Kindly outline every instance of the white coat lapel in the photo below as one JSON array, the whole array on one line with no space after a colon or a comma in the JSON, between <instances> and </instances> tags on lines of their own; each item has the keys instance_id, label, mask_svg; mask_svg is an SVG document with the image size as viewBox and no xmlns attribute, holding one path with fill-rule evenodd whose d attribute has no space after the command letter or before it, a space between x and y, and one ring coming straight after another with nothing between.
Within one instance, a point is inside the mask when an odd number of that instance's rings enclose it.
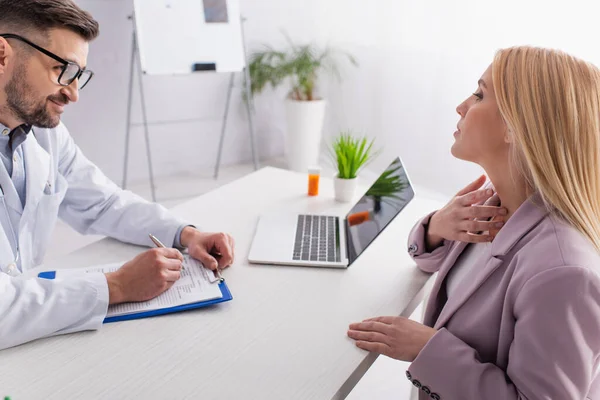
<instances>
[{"instance_id":1,"label":"white coat lapel","mask_svg":"<svg viewBox=\"0 0 600 400\"><path fill-rule=\"evenodd\" d=\"M24 271L34 266L34 253L33 242L37 227L36 221L38 204L44 195L44 191L48 182L50 181L49 176L51 171L50 164L51 158L47 151L42 148L37 141L34 135L30 133L22 145L25 159L26 177L26 201L20 223L19 232L19 246L21 258L21 265Z\"/></svg>"},{"instance_id":2,"label":"white coat lapel","mask_svg":"<svg viewBox=\"0 0 600 400\"><path fill-rule=\"evenodd\" d=\"M50 167L50 156L48 152L40 146L33 134L29 134L27 138L22 144L24 152L26 172L26 202L23 217L24 218L34 215L38 204L44 193L44 191L48 183L51 182L50 177L51 168Z\"/></svg>"},{"instance_id":3,"label":"white coat lapel","mask_svg":"<svg viewBox=\"0 0 600 400\"><path fill-rule=\"evenodd\" d=\"M1 202L0 200L0 208L10 207L19 213L23 213L23 207L21 203L20 198L9 175L3 162L0 162L0 185L4 194ZM0 209L0 212L3 213L0 218L3 222L0 227L0 270L7 272L6 270L7 266L15 261L17 255L14 253L7 236L12 228L7 224L10 224L8 210Z\"/></svg>"},{"instance_id":4,"label":"white coat lapel","mask_svg":"<svg viewBox=\"0 0 600 400\"><path fill-rule=\"evenodd\" d=\"M0 221L2 221L0 228L0 272L8 273L14 276L14 272L19 273L16 267L16 258L17 256L14 252L7 235L12 234L7 232L11 230L8 214L4 208L7 206L5 202L6 198L4 196L0 201ZM9 265L15 263L14 268L11 273Z\"/></svg>"},{"instance_id":5,"label":"white coat lapel","mask_svg":"<svg viewBox=\"0 0 600 400\"><path fill-rule=\"evenodd\" d=\"M23 211L23 207L21 203L20 198L9 175L3 162L0 162L0 184L2 189L4 193L6 205L9 206L17 212L22 213Z\"/></svg>"}]
</instances>

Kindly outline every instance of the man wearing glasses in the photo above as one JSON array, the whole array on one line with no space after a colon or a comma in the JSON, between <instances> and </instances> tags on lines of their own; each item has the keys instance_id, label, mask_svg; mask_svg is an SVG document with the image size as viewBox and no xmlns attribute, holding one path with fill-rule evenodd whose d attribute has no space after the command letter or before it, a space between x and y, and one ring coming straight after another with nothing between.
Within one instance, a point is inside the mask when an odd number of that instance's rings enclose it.
<instances>
[{"instance_id":1,"label":"man wearing glasses","mask_svg":"<svg viewBox=\"0 0 600 400\"><path fill-rule=\"evenodd\" d=\"M79 92L93 79L93 72L87 68L88 43L98 35L98 24L88 13L83 11L70 0L0 0L0 159L0 313L0 350L45 336L100 328L109 304L148 300L167 290L179 277L183 257L177 249L165 248L148 250L127 263L117 272L106 274L88 274L82 277L55 281L20 277L22 273L42 263L58 216L80 232L107 235L122 241L142 245L153 245L147 234L151 233L168 246L188 248L190 254L212 269L225 268L233 262L233 238L223 233L205 233L176 218L160 205L147 202L132 193L120 189L83 155L60 120L61 115L67 105L78 100ZM219 254L218 260L210 254Z\"/></svg>"}]
</instances>

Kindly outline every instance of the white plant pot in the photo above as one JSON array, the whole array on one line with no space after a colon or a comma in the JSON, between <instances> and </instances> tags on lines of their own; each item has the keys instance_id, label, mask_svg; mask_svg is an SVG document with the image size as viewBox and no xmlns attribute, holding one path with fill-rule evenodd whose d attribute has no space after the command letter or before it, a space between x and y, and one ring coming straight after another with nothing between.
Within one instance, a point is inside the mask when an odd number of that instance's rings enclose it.
<instances>
[{"instance_id":1,"label":"white plant pot","mask_svg":"<svg viewBox=\"0 0 600 400\"><path fill-rule=\"evenodd\" d=\"M334 192L336 200L342 202L351 202L353 199L357 188L358 178L350 179L341 179L336 176L334 179Z\"/></svg>"},{"instance_id":2,"label":"white plant pot","mask_svg":"<svg viewBox=\"0 0 600 400\"><path fill-rule=\"evenodd\" d=\"M285 104L286 108L287 131L285 148L289 170L305 173L310 166L318 165L318 162L326 104L325 100L305 101L298 101L287 99Z\"/></svg>"}]
</instances>

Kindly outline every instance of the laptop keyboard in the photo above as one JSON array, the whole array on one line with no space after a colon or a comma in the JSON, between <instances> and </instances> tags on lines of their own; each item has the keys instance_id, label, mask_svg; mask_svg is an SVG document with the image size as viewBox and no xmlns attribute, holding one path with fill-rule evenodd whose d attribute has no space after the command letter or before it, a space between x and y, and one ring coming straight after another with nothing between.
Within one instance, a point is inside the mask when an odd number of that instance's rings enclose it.
<instances>
[{"instance_id":1,"label":"laptop keyboard","mask_svg":"<svg viewBox=\"0 0 600 400\"><path fill-rule=\"evenodd\" d=\"M338 224L339 218L331 216L305 215L299 215L297 226L293 256L293 260L328 262L340 262L341 258L340 251L338 233Z\"/></svg>"}]
</instances>

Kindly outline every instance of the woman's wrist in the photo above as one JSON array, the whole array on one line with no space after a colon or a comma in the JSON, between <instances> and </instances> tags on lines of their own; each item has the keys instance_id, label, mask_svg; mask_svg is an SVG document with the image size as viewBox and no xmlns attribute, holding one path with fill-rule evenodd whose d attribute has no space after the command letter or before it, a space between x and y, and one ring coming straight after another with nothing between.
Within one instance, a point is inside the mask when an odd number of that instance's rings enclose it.
<instances>
[{"instance_id":1,"label":"woman's wrist","mask_svg":"<svg viewBox=\"0 0 600 400\"><path fill-rule=\"evenodd\" d=\"M426 226L425 238L426 250L428 252L432 252L443 244L444 238L435 232L435 228L437 225L437 220L435 219L437 212L430 217L429 222Z\"/></svg>"}]
</instances>

